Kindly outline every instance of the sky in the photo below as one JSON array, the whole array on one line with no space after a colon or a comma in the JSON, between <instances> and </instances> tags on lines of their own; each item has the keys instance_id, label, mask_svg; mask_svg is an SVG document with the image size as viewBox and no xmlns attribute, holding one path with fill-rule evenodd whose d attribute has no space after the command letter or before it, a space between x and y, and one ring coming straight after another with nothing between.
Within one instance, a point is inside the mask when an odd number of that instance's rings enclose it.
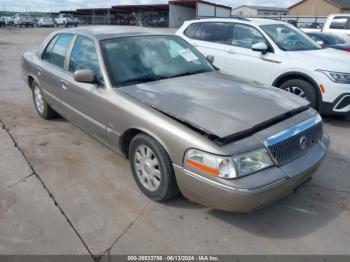
<instances>
[{"instance_id":1,"label":"sky","mask_svg":"<svg viewBox=\"0 0 350 262\"><path fill-rule=\"evenodd\" d=\"M152 4L167 3L167 0L0 0L0 10L15 11L40 11L47 12L52 11L69 10L73 10L79 8L104 7L109 7L113 5L124 4ZM301 0L208 0L206 1L222 4L228 5L233 7L237 7L244 4L249 5L260 5L280 7L287 7Z\"/></svg>"}]
</instances>

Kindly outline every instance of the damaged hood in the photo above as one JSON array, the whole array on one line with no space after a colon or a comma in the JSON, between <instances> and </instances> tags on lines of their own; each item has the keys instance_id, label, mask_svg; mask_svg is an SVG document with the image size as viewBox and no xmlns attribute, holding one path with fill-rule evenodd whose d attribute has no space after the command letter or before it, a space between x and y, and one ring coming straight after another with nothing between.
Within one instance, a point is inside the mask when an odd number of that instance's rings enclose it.
<instances>
[{"instance_id":1,"label":"damaged hood","mask_svg":"<svg viewBox=\"0 0 350 262\"><path fill-rule=\"evenodd\" d=\"M250 131L257 127L283 116L288 113L308 107L309 103L305 100L276 88L264 86L255 82L248 82L244 80L218 72L211 72L139 84L120 87L120 90L148 105L168 115L194 127L201 130L209 135L214 135L221 138Z\"/></svg>"}]
</instances>

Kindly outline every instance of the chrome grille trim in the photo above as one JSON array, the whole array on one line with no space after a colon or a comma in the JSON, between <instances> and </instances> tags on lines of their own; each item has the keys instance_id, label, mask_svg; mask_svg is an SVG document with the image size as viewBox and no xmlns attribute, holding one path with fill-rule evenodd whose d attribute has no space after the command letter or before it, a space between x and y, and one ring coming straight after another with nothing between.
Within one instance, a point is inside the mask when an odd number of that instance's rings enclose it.
<instances>
[{"instance_id":1,"label":"chrome grille trim","mask_svg":"<svg viewBox=\"0 0 350 262\"><path fill-rule=\"evenodd\" d=\"M319 114L290 128L268 138L264 142L265 146L268 150L272 158L276 165L282 165L297 158L304 154L316 143L321 139L323 131L322 119ZM300 144L302 137L306 138L305 148L302 148Z\"/></svg>"}]
</instances>

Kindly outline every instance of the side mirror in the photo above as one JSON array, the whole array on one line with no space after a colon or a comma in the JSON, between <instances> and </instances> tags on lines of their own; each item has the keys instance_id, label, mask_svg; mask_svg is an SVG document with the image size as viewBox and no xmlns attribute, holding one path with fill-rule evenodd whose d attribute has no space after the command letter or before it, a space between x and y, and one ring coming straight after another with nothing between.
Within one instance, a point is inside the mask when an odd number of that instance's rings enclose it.
<instances>
[{"instance_id":1,"label":"side mirror","mask_svg":"<svg viewBox=\"0 0 350 262\"><path fill-rule=\"evenodd\" d=\"M261 53L266 54L268 49L268 47L265 43L261 42L260 42L258 43L257 43L253 45L252 45L251 49L254 51L263 52Z\"/></svg>"},{"instance_id":2,"label":"side mirror","mask_svg":"<svg viewBox=\"0 0 350 262\"><path fill-rule=\"evenodd\" d=\"M215 57L211 55L209 55L205 58L212 64L213 64L215 60Z\"/></svg>"},{"instance_id":3,"label":"side mirror","mask_svg":"<svg viewBox=\"0 0 350 262\"><path fill-rule=\"evenodd\" d=\"M324 42L320 40L316 42L321 46L324 47Z\"/></svg>"},{"instance_id":4,"label":"side mirror","mask_svg":"<svg viewBox=\"0 0 350 262\"><path fill-rule=\"evenodd\" d=\"M87 83L93 83L95 80L95 75L93 71L89 69L83 69L81 70L76 70L74 73L74 80L78 82Z\"/></svg>"}]
</instances>

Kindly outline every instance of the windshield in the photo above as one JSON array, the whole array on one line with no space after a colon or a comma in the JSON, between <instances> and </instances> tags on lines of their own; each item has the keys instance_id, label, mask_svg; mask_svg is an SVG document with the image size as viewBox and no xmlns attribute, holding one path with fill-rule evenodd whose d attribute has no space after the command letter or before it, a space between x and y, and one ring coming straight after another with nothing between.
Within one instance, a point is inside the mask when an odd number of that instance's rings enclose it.
<instances>
[{"instance_id":1,"label":"windshield","mask_svg":"<svg viewBox=\"0 0 350 262\"><path fill-rule=\"evenodd\" d=\"M180 38L175 36L140 36L135 37L116 38L101 41L101 48L105 63L113 86L121 86L153 81L162 79L213 71L214 70L210 63L194 48L186 42Z\"/></svg>"},{"instance_id":2,"label":"windshield","mask_svg":"<svg viewBox=\"0 0 350 262\"><path fill-rule=\"evenodd\" d=\"M274 24L270 25L266 25L260 26L278 46L281 49L285 51L294 51L315 50L323 48L305 35L304 33L292 26L287 25L283 24Z\"/></svg>"},{"instance_id":3,"label":"windshield","mask_svg":"<svg viewBox=\"0 0 350 262\"><path fill-rule=\"evenodd\" d=\"M335 44L344 44L347 42L342 38L340 37L335 35L331 35L325 34L326 35L322 35L322 38L326 44L332 45Z\"/></svg>"}]
</instances>

